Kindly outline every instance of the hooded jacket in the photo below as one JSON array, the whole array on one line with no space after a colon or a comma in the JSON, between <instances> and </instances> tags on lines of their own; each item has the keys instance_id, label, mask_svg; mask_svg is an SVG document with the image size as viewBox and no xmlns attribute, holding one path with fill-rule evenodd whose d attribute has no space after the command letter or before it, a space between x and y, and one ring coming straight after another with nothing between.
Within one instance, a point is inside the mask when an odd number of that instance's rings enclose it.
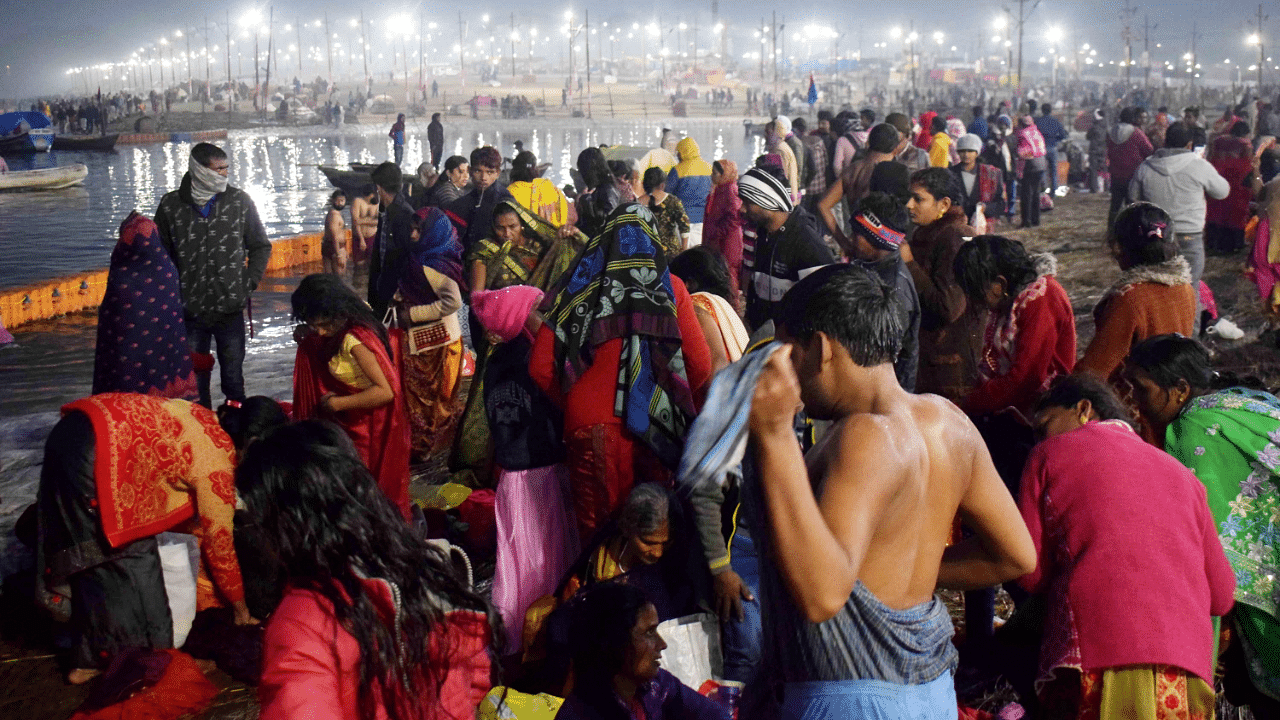
<instances>
[{"instance_id":1,"label":"hooded jacket","mask_svg":"<svg viewBox=\"0 0 1280 720\"><path fill-rule=\"evenodd\" d=\"M1137 131L1136 127L1127 123L1118 123L1109 133L1107 139L1107 155L1113 187L1120 187L1129 183L1138 167L1154 150L1146 134Z\"/></svg>"},{"instance_id":2,"label":"hooded jacket","mask_svg":"<svg viewBox=\"0 0 1280 720\"><path fill-rule=\"evenodd\" d=\"M1155 152L1139 166L1129 185L1129 200L1134 201L1145 200L1164 208L1172 218L1175 232L1181 234L1193 234L1203 232L1206 213L1206 194L1218 200L1228 197L1230 185L1210 163L1189 150L1166 148Z\"/></svg>"},{"instance_id":3,"label":"hooded jacket","mask_svg":"<svg viewBox=\"0 0 1280 720\"><path fill-rule=\"evenodd\" d=\"M689 218L690 223L703 223L707 199L712 190L711 167L700 155L700 148L693 138L685 137L677 145L680 161L669 173L666 185L666 191L680 199Z\"/></svg>"}]
</instances>

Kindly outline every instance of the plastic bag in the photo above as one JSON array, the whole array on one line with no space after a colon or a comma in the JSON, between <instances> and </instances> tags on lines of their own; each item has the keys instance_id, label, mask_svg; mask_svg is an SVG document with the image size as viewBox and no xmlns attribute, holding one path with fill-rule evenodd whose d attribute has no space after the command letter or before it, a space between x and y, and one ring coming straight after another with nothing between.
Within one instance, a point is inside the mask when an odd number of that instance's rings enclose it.
<instances>
[{"instance_id":1,"label":"plastic bag","mask_svg":"<svg viewBox=\"0 0 1280 720\"><path fill-rule=\"evenodd\" d=\"M662 665L683 683L692 688L700 688L705 681L723 676L723 659L718 618L713 614L701 613L668 620L658 625L658 632L668 646L662 656Z\"/></svg>"},{"instance_id":2,"label":"plastic bag","mask_svg":"<svg viewBox=\"0 0 1280 720\"><path fill-rule=\"evenodd\" d=\"M971 219L970 224L975 230L977 235L984 235L989 234L990 230L989 224L985 214L985 209L980 203Z\"/></svg>"},{"instance_id":3,"label":"plastic bag","mask_svg":"<svg viewBox=\"0 0 1280 720\"><path fill-rule=\"evenodd\" d=\"M194 535L175 533L161 533L157 538L162 572L173 624L173 646L178 649L184 645L196 616L196 580L199 563L199 546Z\"/></svg>"}]
</instances>

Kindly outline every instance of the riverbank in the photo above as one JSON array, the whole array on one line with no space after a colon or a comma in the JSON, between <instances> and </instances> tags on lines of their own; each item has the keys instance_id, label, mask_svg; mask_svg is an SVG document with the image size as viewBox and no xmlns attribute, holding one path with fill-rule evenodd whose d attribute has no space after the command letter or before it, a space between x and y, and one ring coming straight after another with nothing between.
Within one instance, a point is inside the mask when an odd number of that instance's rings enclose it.
<instances>
[{"instance_id":1,"label":"riverbank","mask_svg":"<svg viewBox=\"0 0 1280 720\"><path fill-rule=\"evenodd\" d=\"M0 576L31 565L31 555L15 538L12 525L20 512L34 500L43 454L43 444L62 404L88 393L92 372L94 317L82 312L20 328L13 346L0 348L0 448ZM1032 251L1053 252L1059 260L1059 279L1070 297L1077 321L1081 353L1093 335L1092 308L1121 274L1103 242L1108 196L1073 193L1057 200L1057 209L1044 215L1042 227L1026 230L1003 227L997 231L1026 243ZM87 688L67 686L60 676L48 640L37 640L33 629L43 627L11 609L24 599L7 589L0 604L0 715L38 720L65 719L87 694ZM248 344L245 372L248 393L289 399L294 355L288 298L303 273L319 270L316 264L269 274L253 296L257 334ZM1242 341L1207 340L1223 367L1260 375L1271 387L1280 384L1280 365L1275 362L1277 351L1254 342L1264 322L1253 285L1239 273L1243 257L1209 257L1205 275L1223 313L1239 323L1247 334ZM254 690L217 672L212 676L222 691L214 706L200 716L204 720L225 720L258 717ZM436 473L415 481L414 492L438 478L443 450L434 456ZM51 368L59 378L75 378L74 382L48 382Z\"/></svg>"}]
</instances>

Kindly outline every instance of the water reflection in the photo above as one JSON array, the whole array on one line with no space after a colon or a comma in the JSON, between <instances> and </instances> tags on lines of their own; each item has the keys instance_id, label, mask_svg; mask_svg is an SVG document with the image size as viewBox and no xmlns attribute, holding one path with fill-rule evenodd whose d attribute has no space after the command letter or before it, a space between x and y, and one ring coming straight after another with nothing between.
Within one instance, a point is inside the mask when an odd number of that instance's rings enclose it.
<instances>
[{"instance_id":1,"label":"water reflection","mask_svg":"<svg viewBox=\"0 0 1280 720\"><path fill-rule=\"evenodd\" d=\"M28 158L16 158L9 164L16 170L84 162L90 171L83 187L72 192L0 194L0 288L107 266L119 224L131 209L153 214L162 194L177 188L187 167L190 143L168 143L142 146L122 146L114 153L51 152ZM229 140L218 142L231 158L231 184L246 190L254 200L270 237L320 230L331 187L317 165L383 162L393 150L383 127L364 126L326 137L308 135L313 129L276 129L235 132ZM560 123L531 124L503 131L450 124L446 118L446 148L465 157L481 141L493 142L505 158L514 157L514 140L520 140L543 162L552 164L545 175L559 185L570 184L577 154L590 144L657 146L663 123L631 121L599 122L588 128L566 128ZM744 139L738 124L729 120L672 126L674 137L693 136L711 159L727 157L746 164L764 148L761 138ZM424 123L411 126L402 167L410 174L428 155Z\"/></svg>"}]
</instances>

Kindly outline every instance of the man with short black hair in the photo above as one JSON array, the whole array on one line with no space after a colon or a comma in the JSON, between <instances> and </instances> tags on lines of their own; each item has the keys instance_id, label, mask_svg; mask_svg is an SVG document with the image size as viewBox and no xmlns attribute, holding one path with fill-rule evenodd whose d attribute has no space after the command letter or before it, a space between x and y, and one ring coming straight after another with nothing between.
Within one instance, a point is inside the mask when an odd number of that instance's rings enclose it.
<instances>
[{"instance_id":1,"label":"man with short black hair","mask_svg":"<svg viewBox=\"0 0 1280 720\"><path fill-rule=\"evenodd\" d=\"M1139 166L1129 185L1128 198L1131 202L1148 201L1160 206L1170 215L1182 254L1191 266L1192 274L1191 285L1195 289L1204 270L1205 252L1203 237L1207 206L1205 194L1219 200L1226 198L1230 191L1230 185L1209 162L1192 151L1193 133L1185 126L1179 123L1168 127L1165 137L1165 147L1153 153Z\"/></svg>"},{"instance_id":2,"label":"man with short black hair","mask_svg":"<svg viewBox=\"0 0 1280 720\"><path fill-rule=\"evenodd\" d=\"M503 183L499 182L503 159L498 150L490 145L473 149L470 155L469 169L471 181L470 191L442 207L452 215L465 252L469 252L473 246L488 235L492 224L494 208L500 200L514 200Z\"/></svg>"},{"instance_id":3,"label":"man with short black hair","mask_svg":"<svg viewBox=\"0 0 1280 720\"><path fill-rule=\"evenodd\" d=\"M976 428L957 407L940 397L907 393L897 384L893 364L903 331L893 293L871 271L851 265L818 269L787 292L778 313L778 339L785 344L767 359L754 386L748 422L755 471L743 481L744 504L751 516L752 537L760 546L760 597L765 608L762 675L781 685L780 707L767 710L767 717L896 718L940 720L957 717L954 674L957 658L949 612L935 593L937 587L964 590L994 586L1035 570L1037 549ZM833 423L809 453L803 453L793 430L794 415L801 406L809 416ZM947 548L956 515L963 516L974 536Z\"/></svg>"},{"instance_id":4,"label":"man with short black hair","mask_svg":"<svg viewBox=\"0 0 1280 720\"><path fill-rule=\"evenodd\" d=\"M979 105L972 108L973 119L967 128L967 133L977 135L984 143L988 138L990 129L983 112L983 107Z\"/></svg>"},{"instance_id":5,"label":"man with short black hair","mask_svg":"<svg viewBox=\"0 0 1280 720\"><path fill-rule=\"evenodd\" d=\"M851 210L850 233L851 246L849 254L852 263L867 268L876 274L885 285L892 288L901 314L902 336L900 350L894 362L895 375L903 389L914 393L919 356L918 338L921 314L920 303L913 279L898 250L904 241L909 222L905 206L899 199L887 193L872 192L861 199Z\"/></svg>"},{"instance_id":6,"label":"man with short black hair","mask_svg":"<svg viewBox=\"0 0 1280 720\"><path fill-rule=\"evenodd\" d=\"M414 212L402 193L402 174L399 165L391 161L379 164L372 173L372 179L376 187L380 210L377 229L372 246L367 296L368 302L378 317L383 317L397 289L400 278L408 261L414 220Z\"/></svg>"},{"instance_id":7,"label":"man with short black hair","mask_svg":"<svg viewBox=\"0 0 1280 720\"><path fill-rule=\"evenodd\" d=\"M836 218L835 210L841 200L845 200L850 210L867 194L875 167L883 162L892 162L900 144L901 138L896 128L888 123L882 123L872 128L867 140L867 156L850 163L817 204L818 214L823 221L827 230L835 239L838 245L847 252L850 246L849 241Z\"/></svg>"},{"instance_id":8,"label":"man with short black hair","mask_svg":"<svg viewBox=\"0 0 1280 720\"><path fill-rule=\"evenodd\" d=\"M753 331L774 318L783 294L812 268L836 262L834 256L824 242L818 222L810 213L792 203L785 179L763 168L751 168L739 179L738 194L743 203L742 212L748 223L754 227L757 237L751 255L744 256L743 271L748 280L746 284L747 295L746 322Z\"/></svg>"},{"instance_id":9,"label":"man with short black hair","mask_svg":"<svg viewBox=\"0 0 1280 720\"><path fill-rule=\"evenodd\" d=\"M253 201L245 191L228 185L229 161L223 149L209 143L197 143L191 150L188 167L178 190L163 195L154 217L162 242L178 270L184 309L184 318L196 372L201 405L212 407L211 380L214 359L210 352L215 342L222 391L227 400L242 401L245 397L242 367L245 353L244 309L266 270L272 248Z\"/></svg>"}]
</instances>

